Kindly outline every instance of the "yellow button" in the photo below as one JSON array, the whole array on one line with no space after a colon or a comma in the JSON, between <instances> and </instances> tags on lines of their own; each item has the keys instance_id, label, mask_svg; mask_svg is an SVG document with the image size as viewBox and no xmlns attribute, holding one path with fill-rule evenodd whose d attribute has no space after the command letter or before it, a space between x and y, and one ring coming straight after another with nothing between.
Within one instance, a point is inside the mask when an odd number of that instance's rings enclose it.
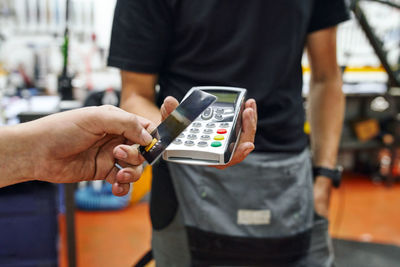
<instances>
[{"instance_id":1,"label":"yellow button","mask_svg":"<svg viewBox=\"0 0 400 267\"><path fill-rule=\"evenodd\" d=\"M224 140L224 136L222 135L216 135L214 138L214 140Z\"/></svg>"},{"instance_id":2,"label":"yellow button","mask_svg":"<svg viewBox=\"0 0 400 267\"><path fill-rule=\"evenodd\" d=\"M145 148L146 153L147 152L156 144L158 140L155 138L153 138L152 142L147 146Z\"/></svg>"}]
</instances>

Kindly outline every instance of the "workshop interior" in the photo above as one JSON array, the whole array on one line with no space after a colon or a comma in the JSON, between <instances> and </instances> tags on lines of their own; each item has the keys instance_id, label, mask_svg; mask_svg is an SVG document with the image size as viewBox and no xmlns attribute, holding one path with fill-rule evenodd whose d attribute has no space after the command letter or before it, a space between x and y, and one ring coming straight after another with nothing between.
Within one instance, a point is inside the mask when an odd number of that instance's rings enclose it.
<instances>
[{"instance_id":1,"label":"workshop interior","mask_svg":"<svg viewBox=\"0 0 400 267\"><path fill-rule=\"evenodd\" d=\"M349 0L348 4L350 19L337 27L337 59L342 72L343 88L346 98L346 111L339 151L338 164L344 168L341 186L332 190L329 231L332 237L337 267L389 267L400 266L400 0ZM0 127L27 122L58 112L88 106L110 105L119 106L121 87L120 70L106 66L116 0L0 0ZM150 258L146 264L134 265L145 260L151 247L151 225L149 215L149 202L151 191L151 166L147 164L140 179L127 196L117 197L111 193L111 185L103 181L82 182L74 184L55 184L36 181L13 185L0 189L0 266L86 266L156 266ZM303 58L303 86L304 108L307 109L307 95L309 90L310 68L305 51ZM306 121L304 131L310 135L310 124Z\"/></svg>"}]
</instances>

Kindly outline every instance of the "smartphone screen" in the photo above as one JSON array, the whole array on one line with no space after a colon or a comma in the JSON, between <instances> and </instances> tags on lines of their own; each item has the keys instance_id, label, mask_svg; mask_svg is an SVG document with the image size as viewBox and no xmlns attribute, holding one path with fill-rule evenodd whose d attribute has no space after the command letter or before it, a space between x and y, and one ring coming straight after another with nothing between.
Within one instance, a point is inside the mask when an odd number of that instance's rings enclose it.
<instances>
[{"instance_id":1,"label":"smartphone screen","mask_svg":"<svg viewBox=\"0 0 400 267\"><path fill-rule=\"evenodd\" d=\"M140 146L139 151L150 165L151 165L161 156L164 151L171 143L175 139L208 107L216 101L217 97L211 94L198 90L194 90L189 96L185 98L177 108L151 133L153 139L152 143L147 146Z\"/></svg>"}]
</instances>

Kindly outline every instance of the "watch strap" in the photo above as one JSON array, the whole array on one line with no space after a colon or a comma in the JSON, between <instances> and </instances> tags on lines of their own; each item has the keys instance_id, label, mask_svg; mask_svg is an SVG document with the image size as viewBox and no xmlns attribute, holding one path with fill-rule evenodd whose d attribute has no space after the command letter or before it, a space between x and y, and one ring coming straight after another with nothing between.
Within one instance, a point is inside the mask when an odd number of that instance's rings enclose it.
<instances>
[{"instance_id":1,"label":"watch strap","mask_svg":"<svg viewBox=\"0 0 400 267\"><path fill-rule=\"evenodd\" d=\"M340 186L342 172L342 168L340 167L338 167L334 169L324 167L316 166L317 167L313 167L313 175L314 179L318 176L323 176L328 178L332 180L332 185L337 188Z\"/></svg>"}]
</instances>

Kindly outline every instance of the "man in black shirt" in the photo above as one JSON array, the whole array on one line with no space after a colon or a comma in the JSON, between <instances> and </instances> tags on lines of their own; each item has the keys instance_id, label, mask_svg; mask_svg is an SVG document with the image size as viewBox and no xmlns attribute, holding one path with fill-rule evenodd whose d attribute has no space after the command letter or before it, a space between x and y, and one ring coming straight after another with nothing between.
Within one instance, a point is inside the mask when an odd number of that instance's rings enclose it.
<instances>
[{"instance_id":1,"label":"man in black shirt","mask_svg":"<svg viewBox=\"0 0 400 267\"><path fill-rule=\"evenodd\" d=\"M307 136L303 133L304 113L302 94L302 72L301 59L306 46L311 69L309 101L309 117L312 133L312 165L331 169L335 167L344 109L344 98L341 89L341 79L336 60L336 25L348 17L343 0L283 0L279 1L259 0L244 1L236 0L118 0L115 14L109 60L109 65L121 68L123 86L121 108L159 122L162 100L170 95L180 100L191 87L206 85L233 86L247 88L249 97L256 99L258 110L258 129L255 139L255 151L240 163L225 170L161 163L154 168L151 207L153 229L153 250L159 266L211 265L314 266L331 266L333 258L326 238L329 197L332 182L326 174L316 176L313 188ZM163 109L169 111L173 101L168 101ZM317 221L313 220L313 194ZM155 86L158 82L160 89L156 99ZM249 101L248 108L255 110L255 104Z\"/></svg>"}]
</instances>

